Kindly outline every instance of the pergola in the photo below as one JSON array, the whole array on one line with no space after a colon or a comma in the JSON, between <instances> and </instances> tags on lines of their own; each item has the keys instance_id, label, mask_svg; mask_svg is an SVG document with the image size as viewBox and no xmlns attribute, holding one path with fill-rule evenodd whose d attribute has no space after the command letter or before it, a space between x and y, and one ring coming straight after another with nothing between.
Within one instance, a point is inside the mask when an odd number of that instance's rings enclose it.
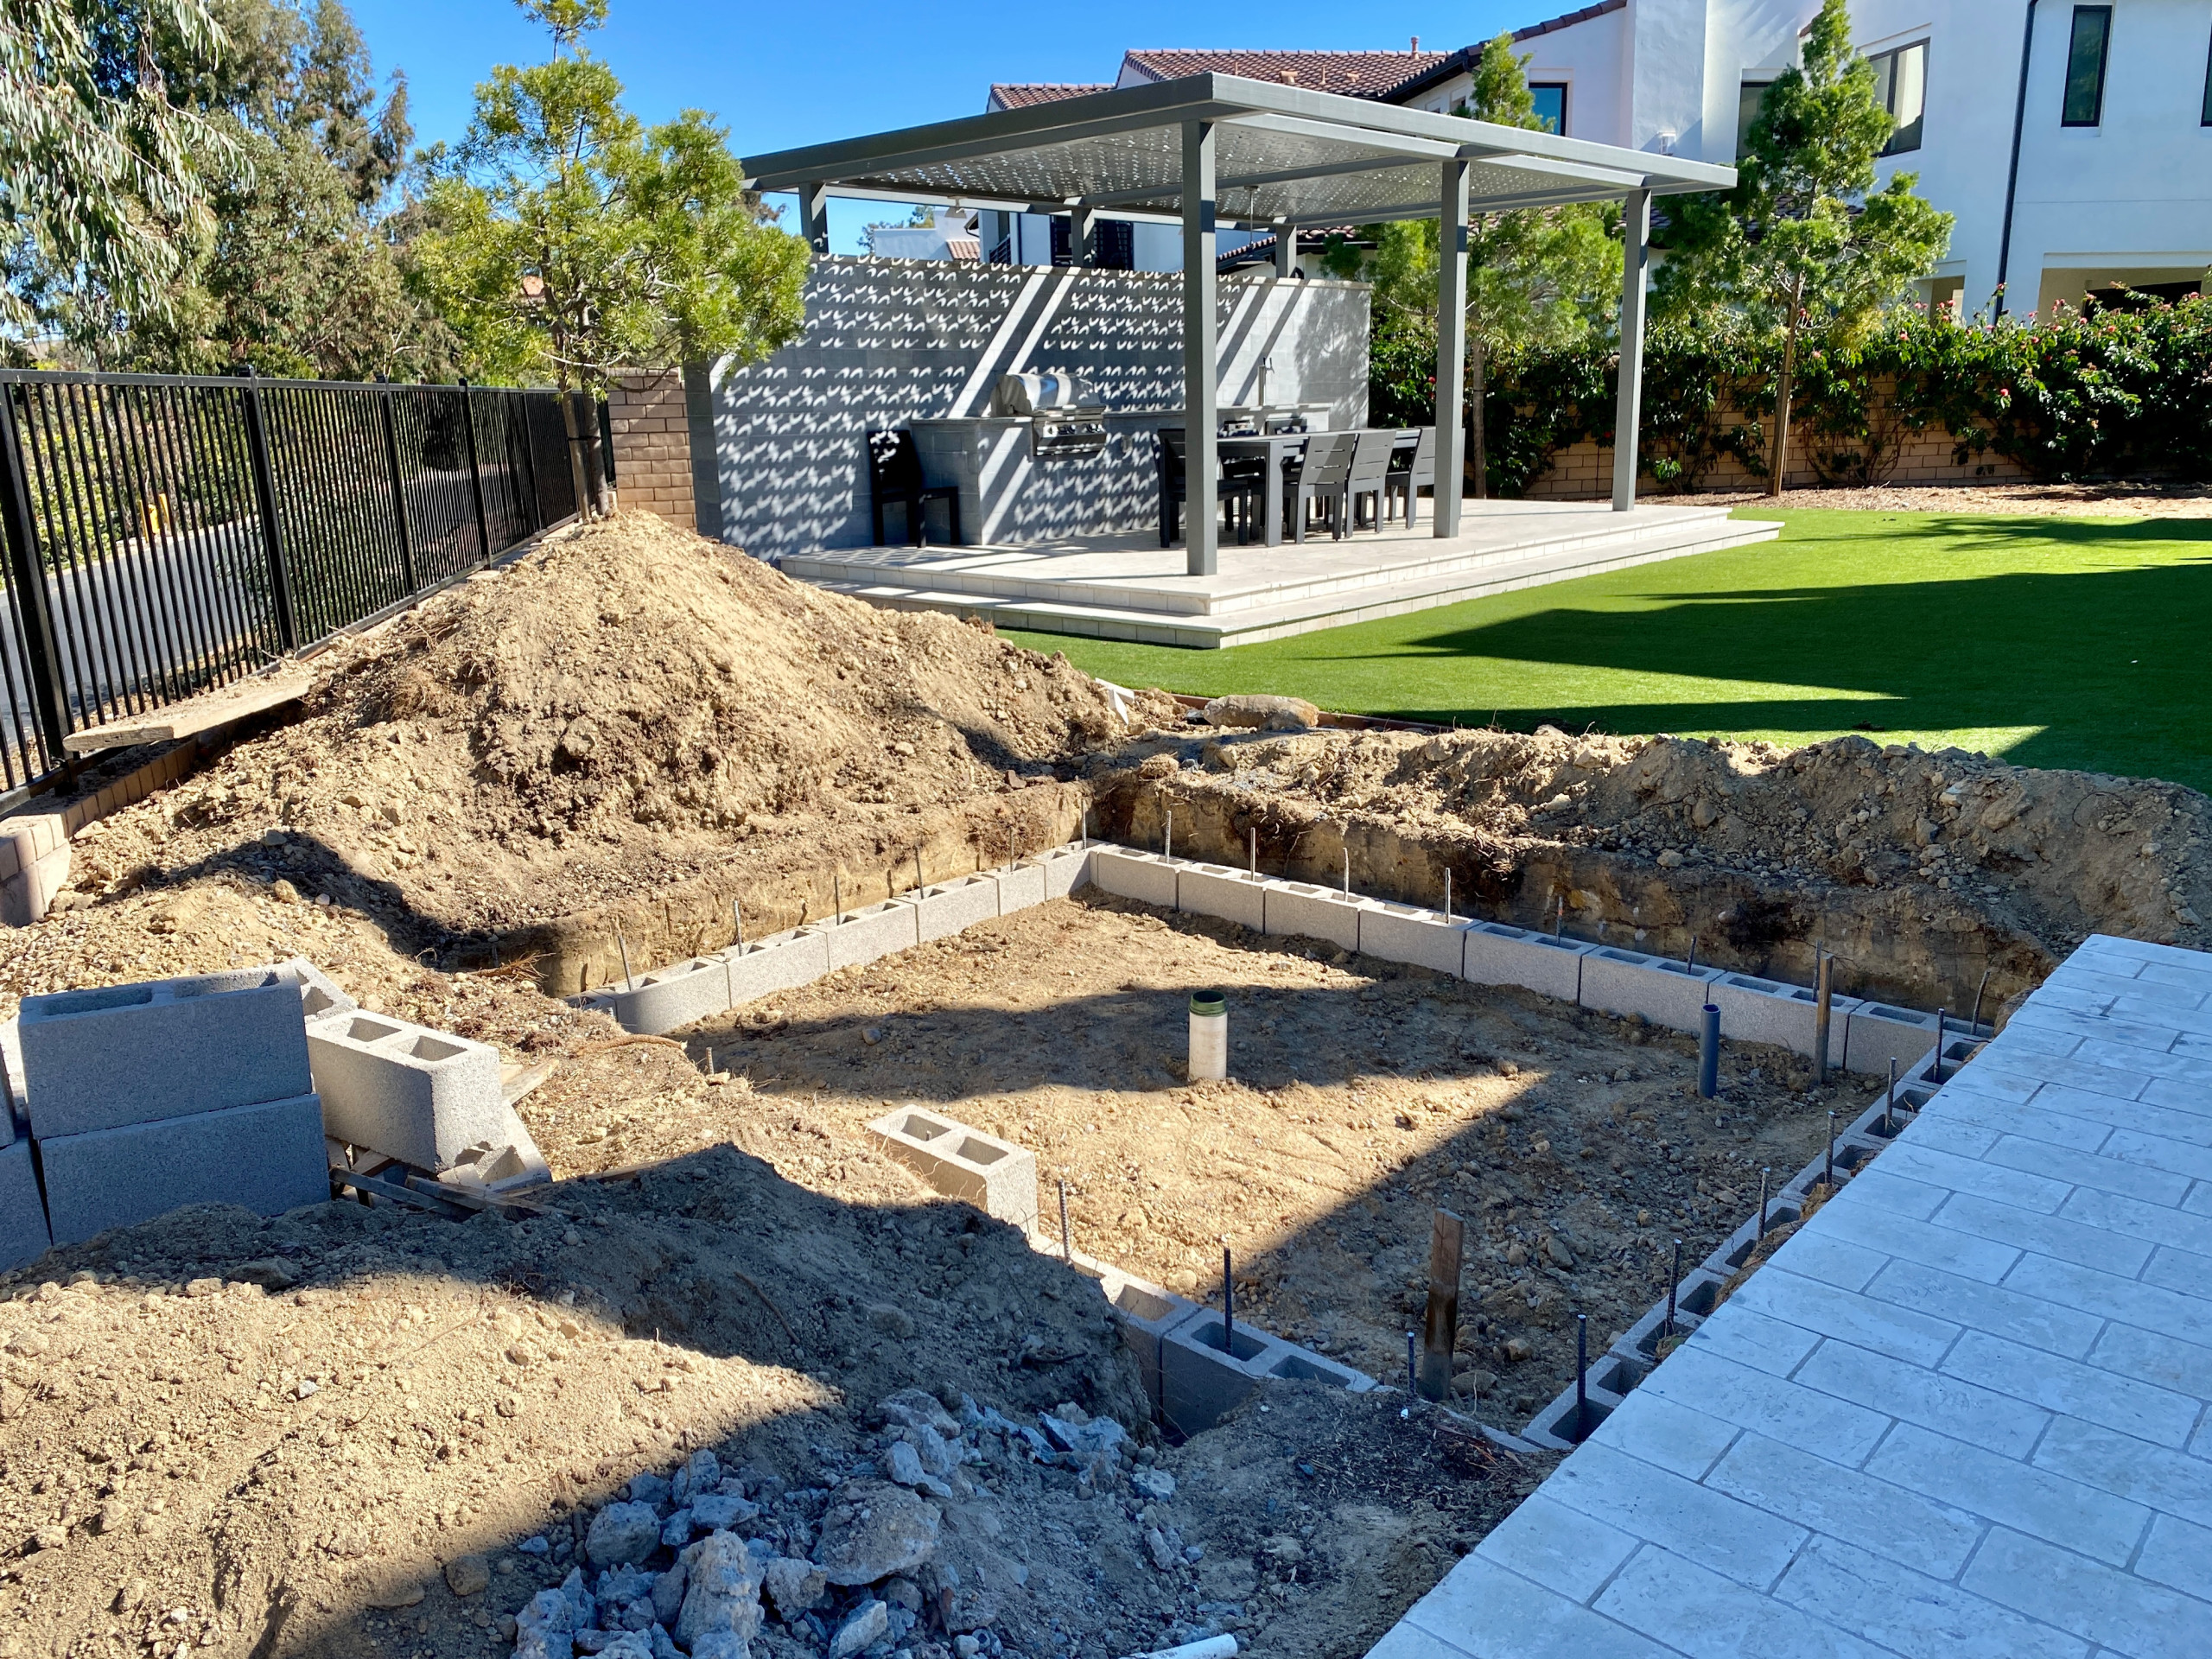
<instances>
[{"instance_id":1,"label":"pergola","mask_svg":"<svg viewBox=\"0 0 2212 1659\"><path fill-rule=\"evenodd\" d=\"M805 235L818 252L828 252L827 201L833 195L1070 215L1076 263L1091 264L1098 216L1181 224L1183 240L1188 570L1211 575L1217 568L1217 227L1276 230L1279 273L1288 276L1297 228L1435 218L1440 224L1434 535L1450 538L1459 531L1461 452L1467 227L1470 214L1615 199L1624 203L1625 245L1613 507L1633 506L1651 197L1731 188L1734 169L1274 83L1204 74L748 158L744 164L752 189L798 193Z\"/></svg>"}]
</instances>

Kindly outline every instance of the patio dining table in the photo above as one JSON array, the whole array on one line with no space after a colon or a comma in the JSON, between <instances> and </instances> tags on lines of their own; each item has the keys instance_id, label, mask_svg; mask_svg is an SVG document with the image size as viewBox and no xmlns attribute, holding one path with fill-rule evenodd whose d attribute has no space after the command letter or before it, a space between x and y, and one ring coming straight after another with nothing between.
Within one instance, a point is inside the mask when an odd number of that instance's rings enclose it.
<instances>
[{"instance_id":1,"label":"patio dining table","mask_svg":"<svg viewBox=\"0 0 2212 1659\"><path fill-rule=\"evenodd\" d=\"M1294 456L1301 457L1311 433L1301 432L1254 435L1224 436L1216 439L1217 460L1224 464L1233 458L1259 458L1272 486L1263 491L1263 543L1270 547L1282 544L1285 535L1282 484L1286 465ZM1419 442L1418 429L1394 429L1394 453Z\"/></svg>"}]
</instances>

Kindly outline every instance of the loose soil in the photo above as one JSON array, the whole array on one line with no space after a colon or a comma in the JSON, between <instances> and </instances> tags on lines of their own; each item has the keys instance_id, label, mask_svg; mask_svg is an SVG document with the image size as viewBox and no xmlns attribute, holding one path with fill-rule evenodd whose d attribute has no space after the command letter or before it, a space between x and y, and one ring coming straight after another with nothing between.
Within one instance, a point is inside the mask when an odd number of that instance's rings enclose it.
<instances>
[{"instance_id":1,"label":"loose soil","mask_svg":"<svg viewBox=\"0 0 2212 1659\"><path fill-rule=\"evenodd\" d=\"M2201 484L2126 480L2055 484L1953 485L1933 484L1792 488L1777 502L1763 492L1702 492L1694 498L1700 505L1723 505L1746 508L1835 509L1897 512L1936 512L1965 514L2123 515L2149 518L2212 518L2212 488Z\"/></svg>"}]
</instances>

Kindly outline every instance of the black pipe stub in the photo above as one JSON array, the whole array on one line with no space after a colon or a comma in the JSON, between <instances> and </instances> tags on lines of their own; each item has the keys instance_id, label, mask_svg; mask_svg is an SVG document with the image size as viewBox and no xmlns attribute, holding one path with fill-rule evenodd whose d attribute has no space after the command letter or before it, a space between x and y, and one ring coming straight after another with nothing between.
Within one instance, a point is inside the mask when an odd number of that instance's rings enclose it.
<instances>
[{"instance_id":1,"label":"black pipe stub","mask_svg":"<svg viewBox=\"0 0 2212 1659\"><path fill-rule=\"evenodd\" d=\"M1189 1010L1192 1014L1203 1017L1226 1017L1226 996L1224 991L1209 989L1193 992L1190 999Z\"/></svg>"}]
</instances>

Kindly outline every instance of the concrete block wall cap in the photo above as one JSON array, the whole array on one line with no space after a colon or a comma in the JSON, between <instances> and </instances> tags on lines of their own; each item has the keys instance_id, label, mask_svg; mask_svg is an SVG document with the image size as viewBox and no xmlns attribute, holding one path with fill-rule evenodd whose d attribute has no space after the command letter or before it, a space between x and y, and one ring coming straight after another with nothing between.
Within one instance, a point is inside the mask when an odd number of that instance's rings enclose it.
<instances>
[{"instance_id":1,"label":"concrete block wall cap","mask_svg":"<svg viewBox=\"0 0 2212 1659\"><path fill-rule=\"evenodd\" d=\"M472 1148L504 1143L512 1115L501 1094L499 1052L484 1044L385 1016L359 1014L342 1019L320 1021L308 1032L310 1058L328 1133L355 1146L365 1147L435 1173L452 1168Z\"/></svg>"},{"instance_id":2,"label":"concrete block wall cap","mask_svg":"<svg viewBox=\"0 0 2212 1659\"><path fill-rule=\"evenodd\" d=\"M1360 950L1362 916L1372 903L1356 894L1346 897L1341 891L1308 883L1272 882L1265 893L1264 931L1272 937L1310 937L1323 939L1349 952Z\"/></svg>"},{"instance_id":3,"label":"concrete block wall cap","mask_svg":"<svg viewBox=\"0 0 2212 1659\"><path fill-rule=\"evenodd\" d=\"M1090 881L1105 893L1165 908L1174 907L1179 873L1187 861L1122 848L1094 846L1090 863Z\"/></svg>"},{"instance_id":4,"label":"concrete block wall cap","mask_svg":"<svg viewBox=\"0 0 2212 1659\"><path fill-rule=\"evenodd\" d=\"M10 1270L42 1255L52 1244L45 1207L29 1141L16 1141L0 1148L0 1273Z\"/></svg>"},{"instance_id":5,"label":"concrete block wall cap","mask_svg":"<svg viewBox=\"0 0 2212 1659\"><path fill-rule=\"evenodd\" d=\"M56 1243L78 1243L111 1228L136 1224L190 1204L232 1204L267 1217L328 1199L330 1189L321 1103L314 1093L300 1096L43 1139L39 1147L52 1233Z\"/></svg>"},{"instance_id":6,"label":"concrete block wall cap","mask_svg":"<svg viewBox=\"0 0 2212 1659\"><path fill-rule=\"evenodd\" d=\"M1442 912L1416 906L1376 901L1361 918L1361 949L1363 954L1387 960L1419 964L1459 977L1465 967L1465 937L1470 925L1466 918L1446 918Z\"/></svg>"},{"instance_id":7,"label":"concrete block wall cap","mask_svg":"<svg viewBox=\"0 0 2212 1659\"><path fill-rule=\"evenodd\" d=\"M311 1090L302 990L273 966L26 997L19 1013L26 1089L35 1135L72 1135L307 1094Z\"/></svg>"},{"instance_id":8,"label":"concrete block wall cap","mask_svg":"<svg viewBox=\"0 0 2212 1659\"><path fill-rule=\"evenodd\" d=\"M919 943L915 906L888 900L846 912L842 918L833 917L815 924L826 943L830 971L864 964Z\"/></svg>"},{"instance_id":9,"label":"concrete block wall cap","mask_svg":"<svg viewBox=\"0 0 2212 1659\"><path fill-rule=\"evenodd\" d=\"M1036 1222L1038 1211L1036 1158L1026 1149L928 1108L909 1105L868 1123L867 1130L893 1158L912 1168L941 1194L970 1203L994 1217L1027 1230Z\"/></svg>"},{"instance_id":10,"label":"concrete block wall cap","mask_svg":"<svg viewBox=\"0 0 2212 1659\"><path fill-rule=\"evenodd\" d=\"M1269 878L1238 871L1225 866L1196 863L1177 871L1175 908L1184 912L1214 916L1259 931L1263 929L1266 893L1276 884Z\"/></svg>"}]
</instances>

